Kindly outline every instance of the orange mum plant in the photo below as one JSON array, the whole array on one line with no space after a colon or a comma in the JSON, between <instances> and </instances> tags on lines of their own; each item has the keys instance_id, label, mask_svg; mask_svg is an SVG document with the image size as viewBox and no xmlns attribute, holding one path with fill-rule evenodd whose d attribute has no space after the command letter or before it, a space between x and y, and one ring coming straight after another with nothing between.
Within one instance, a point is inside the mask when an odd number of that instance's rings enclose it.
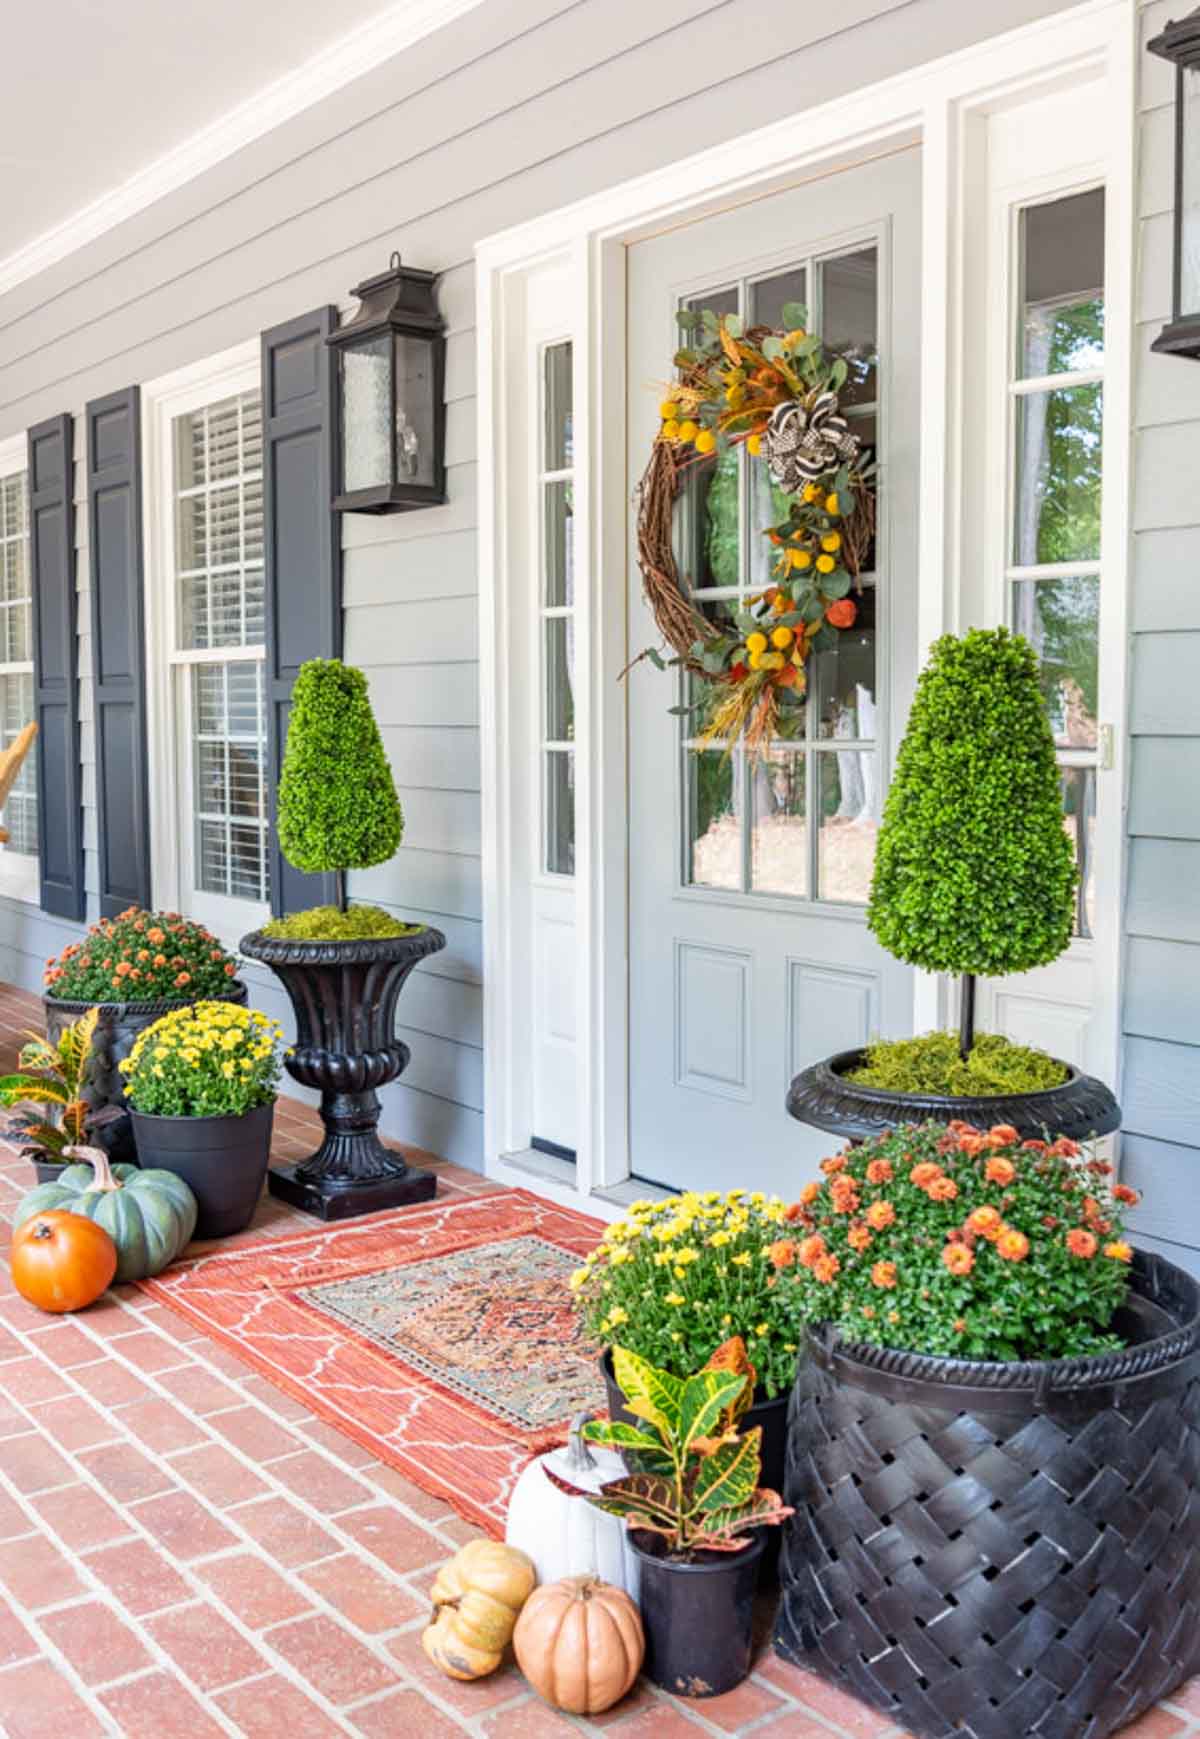
<instances>
[{"instance_id":1,"label":"orange mum plant","mask_svg":"<svg viewBox=\"0 0 1200 1739\"><path fill-rule=\"evenodd\" d=\"M924 1353L987 1360L1048 1359L1099 1353L1124 1345L1111 1324L1125 1297L1132 1251L1123 1233L1122 1208L1137 1202L1137 1192L1111 1180L1112 1167L1066 1139L1022 1142L1009 1124L982 1131L963 1121L896 1130L822 1162L823 1179L806 1184L788 1215L793 1229L777 1264L778 1280L796 1289L806 1320L831 1323L848 1340Z\"/></svg>"}]
</instances>

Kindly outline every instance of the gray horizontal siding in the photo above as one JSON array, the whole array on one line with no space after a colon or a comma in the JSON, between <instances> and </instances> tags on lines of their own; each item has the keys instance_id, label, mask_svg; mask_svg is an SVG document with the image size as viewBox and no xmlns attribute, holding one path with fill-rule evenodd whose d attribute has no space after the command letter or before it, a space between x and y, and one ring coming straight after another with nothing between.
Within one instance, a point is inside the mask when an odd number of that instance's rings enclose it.
<instances>
[{"instance_id":1,"label":"gray horizontal siding","mask_svg":"<svg viewBox=\"0 0 1200 1739\"><path fill-rule=\"evenodd\" d=\"M1173 76L1170 67L1143 52L1139 57L1139 208L1129 726L1131 738L1122 1100L1124 1119L1122 1173L1145 1197L1130 1221L1139 1242L1200 1273L1200 916L1200 593L1200 370L1190 361L1154 355L1149 346L1170 313L1173 186ZM1170 0L1157 0L1141 9L1142 43L1167 22Z\"/></svg>"},{"instance_id":2,"label":"gray horizontal siding","mask_svg":"<svg viewBox=\"0 0 1200 1739\"><path fill-rule=\"evenodd\" d=\"M835 12L782 0L512 0L478 8L0 300L0 435L134 381L144 382L223 349L320 302L349 306L349 288L399 247L406 259L442 272L438 295L447 324L447 505L399 517L348 516L343 525L347 657L363 665L406 811L405 843L390 863L350 876L350 895L441 927L448 946L412 978L400 1010L413 1059L404 1081L384 1094L386 1130L464 1163L479 1163L482 1108L478 651L474 248L480 237L816 102L1066 6L1070 0L998 0L981 9L954 0L845 0ZM0 903L0 973L36 987L43 958L70 935L35 912ZM81 541L79 577L87 889L94 910L97 839L89 671L86 549ZM284 1015L272 980L254 978L255 999Z\"/></svg>"}]
</instances>

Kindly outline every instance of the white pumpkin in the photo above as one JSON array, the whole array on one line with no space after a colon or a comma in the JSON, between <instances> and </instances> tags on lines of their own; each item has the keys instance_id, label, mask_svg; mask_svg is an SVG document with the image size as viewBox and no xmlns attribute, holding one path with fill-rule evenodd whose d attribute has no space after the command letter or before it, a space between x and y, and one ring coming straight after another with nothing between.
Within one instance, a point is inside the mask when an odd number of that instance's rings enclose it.
<instances>
[{"instance_id":1,"label":"white pumpkin","mask_svg":"<svg viewBox=\"0 0 1200 1739\"><path fill-rule=\"evenodd\" d=\"M625 1474L624 1462L615 1451L585 1443L581 1430L592 1415L585 1410L572 1421L566 1445L532 1461L522 1472L513 1491L507 1512L506 1542L526 1553L535 1563L540 1586L572 1576L593 1575L624 1590L637 1603L640 1571L623 1520L557 1488L543 1471L546 1466L573 1485L592 1492Z\"/></svg>"}]
</instances>

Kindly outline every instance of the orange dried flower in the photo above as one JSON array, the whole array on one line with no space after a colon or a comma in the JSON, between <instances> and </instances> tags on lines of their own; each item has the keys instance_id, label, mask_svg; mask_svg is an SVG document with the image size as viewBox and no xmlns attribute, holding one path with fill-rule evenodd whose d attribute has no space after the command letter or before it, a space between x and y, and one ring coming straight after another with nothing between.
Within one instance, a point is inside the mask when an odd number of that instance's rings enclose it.
<instances>
[{"instance_id":1,"label":"orange dried flower","mask_svg":"<svg viewBox=\"0 0 1200 1739\"><path fill-rule=\"evenodd\" d=\"M1006 1187L1016 1179L1016 1168L1009 1159L1002 1157L992 1157L986 1162L985 1171L986 1181Z\"/></svg>"},{"instance_id":2,"label":"orange dried flower","mask_svg":"<svg viewBox=\"0 0 1200 1739\"><path fill-rule=\"evenodd\" d=\"M879 1200L869 1205L865 1216L867 1223L873 1230L881 1231L895 1223L896 1215L893 1205L888 1200Z\"/></svg>"},{"instance_id":3,"label":"orange dried flower","mask_svg":"<svg viewBox=\"0 0 1200 1739\"><path fill-rule=\"evenodd\" d=\"M894 1262L884 1260L875 1263L871 1271L871 1281L877 1287L883 1289L893 1289L897 1283L897 1268Z\"/></svg>"},{"instance_id":4,"label":"orange dried flower","mask_svg":"<svg viewBox=\"0 0 1200 1739\"><path fill-rule=\"evenodd\" d=\"M942 1261L949 1272L956 1276L964 1276L970 1273L974 1266L975 1259L973 1253L964 1243L948 1243L942 1250Z\"/></svg>"},{"instance_id":5,"label":"orange dried flower","mask_svg":"<svg viewBox=\"0 0 1200 1739\"><path fill-rule=\"evenodd\" d=\"M997 1254L1004 1259L1015 1262L1023 1260L1029 1253L1029 1240L1022 1232L1006 1226L999 1234L996 1240Z\"/></svg>"},{"instance_id":6,"label":"orange dried flower","mask_svg":"<svg viewBox=\"0 0 1200 1739\"><path fill-rule=\"evenodd\" d=\"M1094 1257L1098 1248L1098 1241L1092 1232L1082 1227L1075 1227L1067 1231L1065 1241L1068 1249L1072 1255L1086 1260Z\"/></svg>"}]
</instances>

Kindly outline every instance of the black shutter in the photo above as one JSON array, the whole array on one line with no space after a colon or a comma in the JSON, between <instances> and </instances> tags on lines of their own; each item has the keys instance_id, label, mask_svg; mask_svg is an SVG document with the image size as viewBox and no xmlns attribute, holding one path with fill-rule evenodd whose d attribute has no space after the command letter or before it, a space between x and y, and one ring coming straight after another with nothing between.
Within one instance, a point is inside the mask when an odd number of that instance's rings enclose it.
<instances>
[{"instance_id":1,"label":"black shutter","mask_svg":"<svg viewBox=\"0 0 1200 1739\"><path fill-rule=\"evenodd\" d=\"M142 511L139 391L134 386L89 403L86 409L93 690L99 844L99 895L101 916L114 917L130 905L150 906L150 872L144 652Z\"/></svg>"},{"instance_id":2,"label":"black shutter","mask_svg":"<svg viewBox=\"0 0 1200 1739\"><path fill-rule=\"evenodd\" d=\"M277 915L336 900L335 876L302 874L281 856L276 829L276 794L285 745L291 693L300 666L306 659L340 657L342 645L341 523L331 509L337 466L336 356L324 341L337 324L336 309L325 307L262 333L262 387L264 454L264 535L271 907Z\"/></svg>"},{"instance_id":3,"label":"black shutter","mask_svg":"<svg viewBox=\"0 0 1200 1739\"><path fill-rule=\"evenodd\" d=\"M35 714L38 725L37 765L40 902L43 909L63 918L82 920L85 914L77 669L77 604L75 584L73 419L64 413L31 428L28 435L34 659Z\"/></svg>"}]
</instances>

